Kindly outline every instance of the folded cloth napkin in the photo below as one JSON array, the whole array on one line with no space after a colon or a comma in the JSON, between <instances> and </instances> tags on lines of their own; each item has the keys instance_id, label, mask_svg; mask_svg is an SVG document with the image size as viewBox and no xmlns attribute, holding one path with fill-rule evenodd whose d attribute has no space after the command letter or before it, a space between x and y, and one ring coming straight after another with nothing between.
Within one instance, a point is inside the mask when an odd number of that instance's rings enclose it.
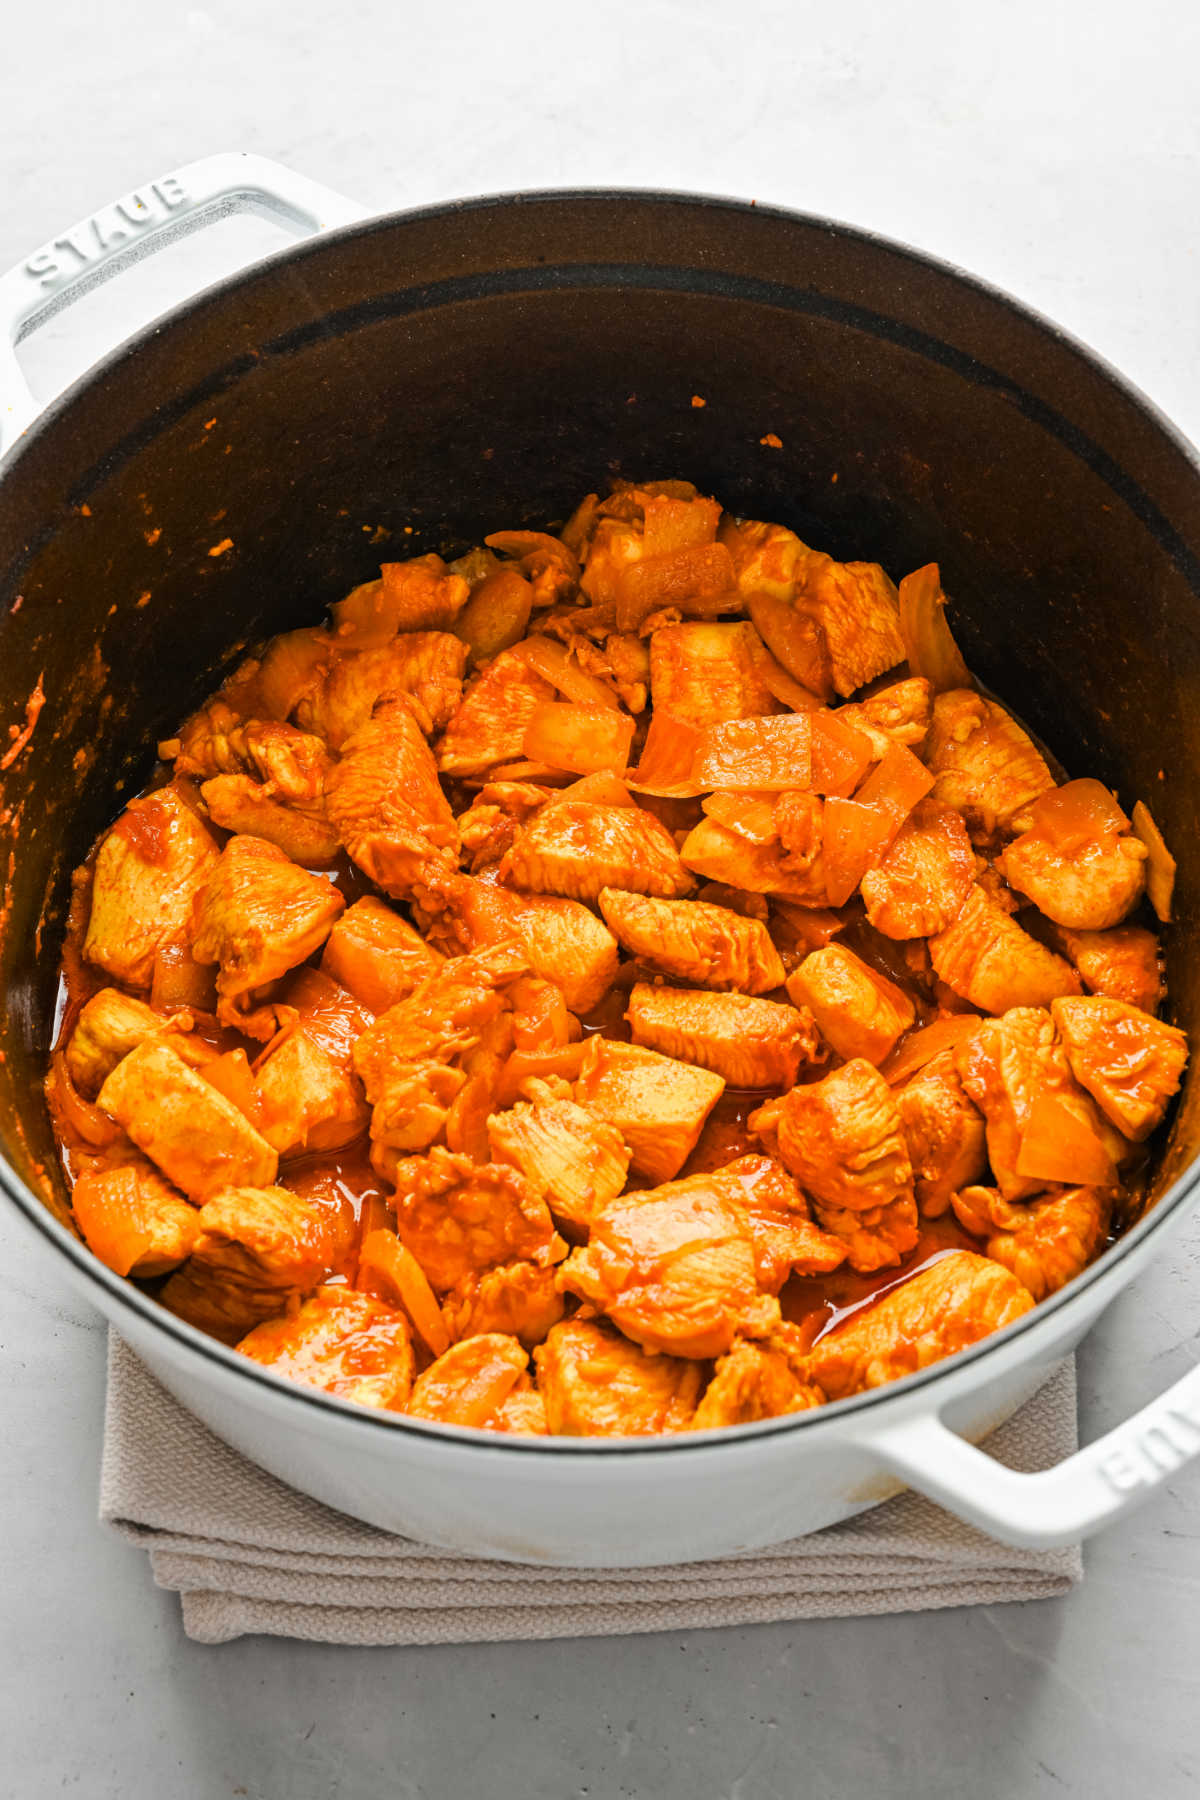
<instances>
[{"instance_id":1,"label":"folded cloth napkin","mask_svg":"<svg viewBox=\"0 0 1200 1800\"><path fill-rule=\"evenodd\" d=\"M1005 1548L910 1492L823 1532L722 1560L648 1569L551 1569L491 1561L433 1548L365 1525L304 1497L242 1458L178 1405L112 1333L101 1483L100 1516L129 1541L148 1550L156 1583L181 1594L185 1632L198 1641L217 1644L251 1632L354 1645L404 1645L580 1637L901 1611L1050 1597L1064 1593L1083 1576L1079 1547L1047 1551ZM1076 1448L1074 1365L1068 1360L1025 1407L987 1441L989 1451L1011 1467L1029 1471L1049 1466Z\"/></svg>"}]
</instances>

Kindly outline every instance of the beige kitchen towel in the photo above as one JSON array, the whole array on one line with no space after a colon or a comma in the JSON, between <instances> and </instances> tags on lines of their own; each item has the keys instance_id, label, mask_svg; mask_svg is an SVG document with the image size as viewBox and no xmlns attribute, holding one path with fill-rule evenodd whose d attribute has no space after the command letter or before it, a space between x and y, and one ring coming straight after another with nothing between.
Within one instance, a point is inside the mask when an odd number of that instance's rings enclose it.
<instances>
[{"instance_id":1,"label":"beige kitchen towel","mask_svg":"<svg viewBox=\"0 0 1200 1800\"><path fill-rule=\"evenodd\" d=\"M889 1612L1043 1598L1063 1594L1083 1576L1079 1548L1033 1551L1006 1548L909 1492L824 1532L722 1560L648 1569L550 1569L483 1560L413 1542L357 1522L289 1489L226 1446L173 1400L115 1334L111 1334L100 1515L127 1540L148 1550L156 1583L181 1594L185 1632L198 1641L217 1644L251 1632L353 1645L414 1645L592 1636ZM1076 1448L1074 1366L1070 1361L988 1443L988 1450L1014 1469L1048 1467Z\"/></svg>"}]
</instances>

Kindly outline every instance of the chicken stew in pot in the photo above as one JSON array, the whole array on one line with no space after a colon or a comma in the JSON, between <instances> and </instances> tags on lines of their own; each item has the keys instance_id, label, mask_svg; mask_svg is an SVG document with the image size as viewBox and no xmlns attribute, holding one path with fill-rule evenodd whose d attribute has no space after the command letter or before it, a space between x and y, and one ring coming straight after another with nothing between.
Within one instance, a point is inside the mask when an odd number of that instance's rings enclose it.
<instances>
[{"instance_id":1,"label":"chicken stew in pot","mask_svg":"<svg viewBox=\"0 0 1200 1800\"><path fill-rule=\"evenodd\" d=\"M1146 1149L1180 1083L1188 1045L1166 1021L1158 924L1169 919L1174 864L1143 803L1124 809L1099 780L1064 778L1007 708L975 684L948 627L936 564L893 582L876 563L835 561L781 526L733 517L685 481L660 481L588 496L558 533L503 529L463 556L393 562L334 606L330 623L272 639L160 748L159 777L114 823L77 875L47 1091L81 1236L111 1269L149 1287L165 1307L279 1374L374 1408L502 1433L613 1436L703 1429L800 1412L914 1372L1010 1323L1076 1276L1138 1213Z\"/></svg>"}]
</instances>

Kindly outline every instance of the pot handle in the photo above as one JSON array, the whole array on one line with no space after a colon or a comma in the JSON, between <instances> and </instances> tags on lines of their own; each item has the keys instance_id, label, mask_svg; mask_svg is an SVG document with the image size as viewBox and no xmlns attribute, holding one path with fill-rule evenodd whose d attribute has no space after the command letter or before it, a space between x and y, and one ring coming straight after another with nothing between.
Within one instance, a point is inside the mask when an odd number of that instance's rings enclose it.
<instances>
[{"instance_id":1,"label":"pot handle","mask_svg":"<svg viewBox=\"0 0 1200 1800\"><path fill-rule=\"evenodd\" d=\"M1030 1548L1047 1548L1076 1542L1137 1507L1200 1452L1200 1369L1197 1365L1142 1410L1049 1470L1033 1473L1014 1472L949 1429L937 1415L926 1415L882 1430L871 1438L871 1447L885 1465L913 1487L1001 1541Z\"/></svg>"},{"instance_id":2,"label":"pot handle","mask_svg":"<svg viewBox=\"0 0 1200 1800\"><path fill-rule=\"evenodd\" d=\"M15 345L64 307L141 258L232 213L247 210L287 225L301 237L362 220L366 211L330 189L268 159L246 153L223 153L199 160L145 184L68 229L0 278L0 452L6 451L43 408L30 391L15 356Z\"/></svg>"}]
</instances>

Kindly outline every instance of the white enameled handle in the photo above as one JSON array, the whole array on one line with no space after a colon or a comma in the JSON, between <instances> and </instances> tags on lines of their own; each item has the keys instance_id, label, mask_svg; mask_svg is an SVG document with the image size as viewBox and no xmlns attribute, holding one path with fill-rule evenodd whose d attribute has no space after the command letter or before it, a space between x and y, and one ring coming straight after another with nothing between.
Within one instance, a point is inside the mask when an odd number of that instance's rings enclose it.
<instances>
[{"instance_id":1,"label":"white enameled handle","mask_svg":"<svg viewBox=\"0 0 1200 1800\"><path fill-rule=\"evenodd\" d=\"M42 409L28 387L15 356L15 345L59 310L141 258L232 213L248 210L292 228L301 237L362 220L366 211L341 195L268 159L251 154L227 153L208 157L156 178L76 224L0 277L0 453L6 452Z\"/></svg>"},{"instance_id":2,"label":"white enameled handle","mask_svg":"<svg viewBox=\"0 0 1200 1800\"><path fill-rule=\"evenodd\" d=\"M1051 1469L1033 1474L1012 1471L950 1430L937 1415L927 1415L884 1429L871 1439L872 1447L886 1466L910 1485L1001 1541L1020 1546L1049 1548L1078 1541L1135 1508L1185 1464L1200 1455L1200 1365L1132 1417Z\"/></svg>"}]
</instances>

